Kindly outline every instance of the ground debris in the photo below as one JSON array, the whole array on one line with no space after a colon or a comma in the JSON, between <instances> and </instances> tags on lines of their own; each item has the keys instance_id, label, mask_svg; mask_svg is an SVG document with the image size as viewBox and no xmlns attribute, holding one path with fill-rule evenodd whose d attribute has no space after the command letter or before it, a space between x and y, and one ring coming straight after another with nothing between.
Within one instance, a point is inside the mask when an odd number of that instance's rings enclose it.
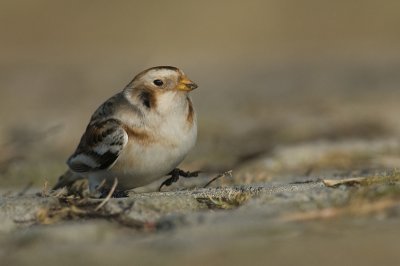
<instances>
[{"instance_id":1,"label":"ground debris","mask_svg":"<svg viewBox=\"0 0 400 266\"><path fill-rule=\"evenodd\" d=\"M222 177L228 176L232 178L232 174L233 172L234 171L231 170L221 173L214 177L202 187L205 188L206 188L212 183L218 179Z\"/></svg>"},{"instance_id":2,"label":"ground debris","mask_svg":"<svg viewBox=\"0 0 400 266\"><path fill-rule=\"evenodd\" d=\"M131 208L133 204L129 204L126 206L122 206L115 202L108 202L109 199L98 200L87 198L80 199L76 198L59 198L60 206L42 207L36 212L36 223L48 225L70 220L93 219L103 219L116 222L122 225L138 229L144 228L147 224L142 221L138 221L126 215Z\"/></svg>"},{"instance_id":3,"label":"ground debris","mask_svg":"<svg viewBox=\"0 0 400 266\"><path fill-rule=\"evenodd\" d=\"M322 179L323 184L328 187L337 187L341 185L352 186L358 185L363 186L370 186L376 184L394 184L400 182L400 172L395 169L390 171L368 176L360 177L352 177L337 179Z\"/></svg>"},{"instance_id":4,"label":"ground debris","mask_svg":"<svg viewBox=\"0 0 400 266\"><path fill-rule=\"evenodd\" d=\"M397 213L400 207L400 185L398 181L399 175L397 172L393 172L387 175L364 177L349 178L338 180L323 180L324 185L331 188L335 188L341 185L344 185L352 187L349 191L349 196L346 202L338 206L327 207L304 212L298 212L286 213L281 217L285 221L302 221L328 219L343 217L376 216L382 217ZM393 212L392 210L398 210Z\"/></svg>"},{"instance_id":5,"label":"ground debris","mask_svg":"<svg viewBox=\"0 0 400 266\"><path fill-rule=\"evenodd\" d=\"M364 180L365 182L366 177L353 177L355 178L337 179L323 179L322 181L325 186L330 187L337 187L341 185L353 186L354 185L360 185Z\"/></svg>"},{"instance_id":6,"label":"ground debris","mask_svg":"<svg viewBox=\"0 0 400 266\"><path fill-rule=\"evenodd\" d=\"M227 196L217 196L199 197L195 199L200 203L206 204L209 209L233 209L238 207L242 205L252 198L252 194L251 196L250 193L242 192L235 192L233 191L229 193L228 192Z\"/></svg>"}]
</instances>

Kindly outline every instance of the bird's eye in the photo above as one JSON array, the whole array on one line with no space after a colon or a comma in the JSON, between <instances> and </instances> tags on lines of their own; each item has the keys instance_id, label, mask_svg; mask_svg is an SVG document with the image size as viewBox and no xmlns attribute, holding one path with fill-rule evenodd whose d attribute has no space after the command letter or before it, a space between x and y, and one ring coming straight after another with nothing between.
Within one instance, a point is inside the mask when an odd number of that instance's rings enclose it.
<instances>
[{"instance_id":1,"label":"bird's eye","mask_svg":"<svg viewBox=\"0 0 400 266\"><path fill-rule=\"evenodd\" d=\"M162 80L158 79L154 80L153 83L157 86L162 86L164 84Z\"/></svg>"}]
</instances>

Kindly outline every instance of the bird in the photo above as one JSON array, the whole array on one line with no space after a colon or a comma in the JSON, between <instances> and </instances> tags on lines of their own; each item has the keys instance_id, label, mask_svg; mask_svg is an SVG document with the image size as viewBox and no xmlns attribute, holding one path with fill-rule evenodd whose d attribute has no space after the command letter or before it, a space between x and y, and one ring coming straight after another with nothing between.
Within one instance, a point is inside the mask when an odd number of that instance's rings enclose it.
<instances>
[{"instance_id":1,"label":"bird","mask_svg":"<svg viewBox=\"0 0 400 266\"><path fill-rule=\"evenodd\" d=\"M168 175L172 176L160 184L159 191L164 185L168 186L177 181L180 176L187 177L197 176L199 172L187 172L177 168L191 149L195 146L197 135L197 116L189 93L199 86L189 79L183 71L176 67L170 66L156 66L145 70L136 75L123 89L100 105L91 117L76 149L67 161L68 169L66 173L61 176L53 189L58 189L79 179L87 178L89 182L89 190L92 195L96 194L99 186L110 189L117 179L116 192L121 192L123 196L128 190L146 185Z\"/></svg>"}]
</instances>

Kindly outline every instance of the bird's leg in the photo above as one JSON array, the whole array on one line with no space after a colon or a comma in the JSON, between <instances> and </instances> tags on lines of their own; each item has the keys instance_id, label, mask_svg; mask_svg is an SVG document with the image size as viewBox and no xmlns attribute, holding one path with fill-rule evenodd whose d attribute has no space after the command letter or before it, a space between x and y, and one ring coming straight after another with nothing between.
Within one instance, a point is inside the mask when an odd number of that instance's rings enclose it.
<instances>
[{"instance_id":1,"label":"bird's leg","mask_svg":"<svg viewBox=\"0 0 400 266\"><path fill-rule=\"evenodd\" d=\"M169 186L173 183L178 181L179 177L181 176L186 178L197 177L200 172L200 171L191 172L189 171L184 171L178 168L176 168L172 170L168 175L172 176L171 177L165 180L160 186L158 190L159 191L161 191L161 189L165 184L165 186Z\"/></svg>"}]
</instances>

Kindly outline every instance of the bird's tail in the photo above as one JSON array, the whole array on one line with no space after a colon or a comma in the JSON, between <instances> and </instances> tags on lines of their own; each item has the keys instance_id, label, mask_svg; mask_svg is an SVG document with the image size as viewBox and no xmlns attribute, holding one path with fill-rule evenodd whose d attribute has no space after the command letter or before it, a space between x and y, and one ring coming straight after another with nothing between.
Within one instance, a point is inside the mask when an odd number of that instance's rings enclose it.
<instances>
[{"instance_id":1,"label":"bird's tail","mask_svg":"<svg viewBox=\"0 0 400 266\"><path fill-rule=\"evenodd\" d=\"M65 173L60 176L57 182L53 187L52 189L55 190L65 187L71 187L74 182L80 179L81 179L85 178L69 170L68 169Z\"/></svg>"}]
</instances>

